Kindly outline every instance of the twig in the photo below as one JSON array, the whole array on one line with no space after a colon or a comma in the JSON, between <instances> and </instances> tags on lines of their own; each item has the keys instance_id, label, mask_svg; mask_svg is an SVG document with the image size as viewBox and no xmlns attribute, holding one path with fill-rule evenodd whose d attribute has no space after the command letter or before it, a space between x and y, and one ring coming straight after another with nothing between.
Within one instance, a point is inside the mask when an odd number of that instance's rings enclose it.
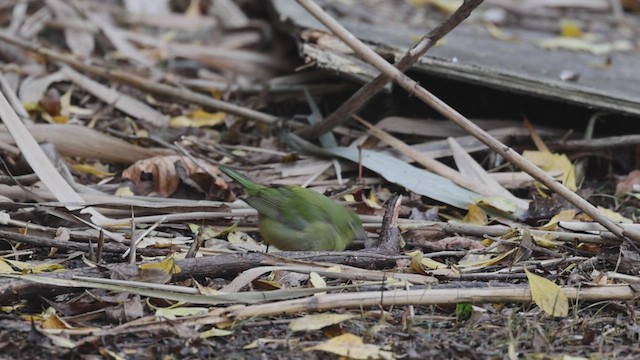
<instances>
[{"instance_id":1,"label":"twig","mask_svg":"<svg viewBox=\"0 0 640 360\"><path fill-rule=\"evenodd\" d=\"M178 280L186 278L207 276L212 277L229 277L251 268L262 265L266 261L273 262L274 256L263 253L239 253L178 260L175 263L182 271L175 275ZM396 260L408 257L351 251L343 252L287 252L279 253L278 258L283 259L310 261L318 261L334 263L364 268L384 268L395 265ZM46 289L57 289L53 286L17 279L0 279L0 303L6 303L11 300L20 299L39 294ZM57 278L70 279L76 276L90 276L94 277L105 276L105 269L110 272L129 267L128 264L110 264L100 268L91 268L75 269L62 272L42 274L42 276L49 276ZM147 251L158 253L166 250L142 248L138 251L143 254ZM70 242L63 244L54 243L57 247L62 248ZM105 247L105 251L115 244L107 243ZM16 240L20 241L16 234L10 233ZM119 245L119 251L125 245ZM88 249L87 244L80 244ZM0 236L5 236L3 231Z\"/></svg>"},{"instance_id":2,"label":"twig","mask_svg":"<svg viewBox=\"0 0 640 360\"><path fill-rule=\"evenodd\" d=\"M524 171L561 196L616 235L628 242L636 252L640 252L640 250L633 240L640 242L640 234L634 231L626 230L604 215L594 206L558 182L553 178L509 147L497 140L481 128L470 121L462 115L390 64L359 40L345 28L336 21L312 0L297 0L301 5L349 46L363 59L394 80L398 84L409 92L472 135L513 164Z\"/></svg>"},{"instance_id":3,"label":"twig","mask_svg":"<svg viewBox=\"0 0 640 360\"><path fill-rule=\"evenodd\" d=\"M459 303L518 303L531 301L531 293L529 288L525 287L507 288L427 289L360 292L358 293L329 294L294 300L288 300L244 307L230 312L231 317L242 319L312 311L325 311L337 308L357 308L375 306L387 306L452 304ZM597 301L632 300L638 296L630 285L613 285L592 288L562 287L561 289L569 299L584 301Z\"/></svg>"},{"instance_id":4,"label":"twig","mask_svg":"<svg viewBox=\"0 0 640 360\"><path fill-rule=\"evenodd\" d=\"M400 226L402 230L413 229L432 229L442 231L449 234L461 234L481 237L486 236L498 237L512 232L514 228L502 225L480 225L460 223L432 222L401 222ZM578 233L529 229L531 234L545 238L567 242L589 243L605 245L616 245L620 244L620 239L613 234L608 232L603 232L597 235Z\"/></svg>"},{"instance_id":5,"label":"twig","mask_svg":"<svg viewBox=\"0 0 640 360\"><path fill-rule=\"evenodd\" d=\"M7 240L23 243L30 244L41 247L54 247L65 250L89 252L91 248L98 248L98 244L81 243L73 241L65 241L43 237L30 235L24 235L7 231L0 230L0 238ZM127 246L116 242L106 243L102 240L103 245L101 253L112 253L121 254L127 250ZM144 248L138 250L142 255L149 256L165 256L171 251L167 249ZM96 256L99 261L98 253Z\"/></svg>"},{"instance_id":6,"label":"twig","mask_svg":"<svg viewBox=\"0 0 640 360\"><path fill-rule=\"evenodd\" d=\"M92 75L116 81L155 94L211 108L263 123L272 124L280 120L278 117L215 99L186 89L182 89L158 83L136 75L132 73L90 64L81 61L70 55L46 48L37 44L13 37L5 33L0 33L0 40L27 50L34 52L51 60L61 62L69 65L76 69Z\"/></svg>"},{"instance_id":7,"label":"twig","mask_svg":"<svg viewBox=\"0 0 640 360\"><path fill-rule=\"evenodd\" d=\"M306 138L318 137L343 123L367 101L382 89L392 78L383 72L373 80L362 87L336 110L322 121L302 130L298 133L301 137ZM463 20L467 18L474 9L481 4L483 0L465 0L463 4L447 19L427 34L421 40L414 48L410 50L398 61L394 65L401 71L407 70L439 40L460 24Z\"/></svg>"},{"instance_id":8,"label":"twig","mask_svg":"<svg viewBox=\"0 0 640 360\"><path fill-rule=\"evenodd\" d=\"M640 135L634 135L628 135L607 137L594 139L578 140L552 141L547 144L555 150L591 150L608 149L612 147L635 146L640 144Z\"/></svg>"}]
</instances>

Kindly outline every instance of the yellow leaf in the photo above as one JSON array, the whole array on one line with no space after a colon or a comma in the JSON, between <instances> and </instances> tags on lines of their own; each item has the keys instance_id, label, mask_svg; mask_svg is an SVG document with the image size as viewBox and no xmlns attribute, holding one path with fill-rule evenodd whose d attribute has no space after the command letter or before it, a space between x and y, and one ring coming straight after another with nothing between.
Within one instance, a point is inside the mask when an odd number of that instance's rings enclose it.
<instances>
[{"instance_id":1,"label":"yellow leaf","mask_svg":"<svg viewBox=\"0 0 640 360\"><path fill-rule=\"evenodd\" d=\"M458 267L464 268L468 271L481 269L488 266L493 265L499 262L508 256L516 250L515 248L504 253L494 257L487 258L487 255L469 254L463 257L458 263Z\"/></svg>"},{"instance_id":2,"label":"yellow leaf","mask_svg":"<svg viewBox=\"0 0 640 360\"><path fill-rule=\"evenodd\" d=\"M530 286L532 299L545 313L552 316L561 317L568 315L569 305L568 299L560 287L551 281L545 278L532 273L525 268L525 272Z\"/></svg>"},{"instance_id":3,"label":"yellow leaf","mask_svg":"<svg viewBox=\"0 0 640 360\"><path fill-rule=\"evenodd\" d=\"M163 260L157 263L151 263L143 264L139 267L142 269L159 269L169 274L176 274L181 272L181 269L175 264L175 260L172 254Z\"/></svg>"},{"instance_id":4,"label":"yellow leaf","mask_svg":"<svg viewBox=\"0 0 640 360\"><path fill-rule=\"evenodd\" d=\"M432 270L445 269L449 267L446 264L438 262L432 259L427 257L423 257L420 261L421 264L427 268Z\"/></svg>"},{"instance_id":5,"label":"yellow leaf","mask_svg":"<svg viewBox=\"0 0 640 360\"><path fill-rule=\"evenodd\" d=\"M483 210L478 206L474 204L470 203L468 206L468 212L465 216L463 220L464 223L482 225L486 225L488 221L487 216Z\"/></svg>"},{"instance_id":6,"label":"yellow leaf","mask_svg":"<svg viewBox=\"0 0 640 360\"><path fill-rule=\"evenodd\" d=\"M155 318L160 319L174 320L181 317L192 316L202 316L208 314L208 309L199 307L180 307L176 308L158 308L155 312Z\"/></svg>"},{"instance_id":7,"label":"yellow leaf","mask_svg":"<svg viewBox=\"0 0 640 360\"><path fill-rule=\"evenodd\" d=\"M102 166L100 166L104 168L102 170L98 167L93 165L85 164L75 164L71 167L77 171L93 175L99 178L104 178L115 175L117 173L106 171L106 167Z\"/></svg>"},{"instance_id":8,"label":"yellow leaf","mask_svg":"<svg viewBox=\"0 0 640 360\"><path fill-rule=\"evenodd\" d=\"M579 24L572 20L564 19L563 21L562 19L560 26L561 28L560 33L562 37L569 38L576 38L581 37L583 33L581 28L580 28Z\"/></svg>"},{"instance_id":9,"label":"yellow leaf","mask_svg":"<svg viewBox=\"0 0 640 360\"><path fill-rule=\"evenodd\" d=\"M316 315L307 315L303 317L292 320L288 325L288 329L292 331L311 331L321 329L331 325L337 324L350 319L356 317L356 315L348 314L318 314Z\"/></svg>"},{"instance_id":10,"label":"yellow leaf","mask_svg":"<svg viewBox=\"0 0 640 360\"><path fill-rule=\"evenodd\" d=\"M371 344L364 344L362 339L355 335L348 333L331 338L327 341L305 349L304 351L318 350L332 353L352 359L392 359L396 356L390 351L381 350L379 346Z\"/></svg>"},{"instance_id":11,"label":"yellow leaf","mask_svg":"<svg viewBox=\"0 0 640 360\"><path fill-rule=\"evenodd\" d=\"M517 212L517 207L515 203L509 199L502 197L494 196L492 197L486 197L480 198L477 202L478 205L483 206L490 207L505 213L510 214Z\"/></svg>"},{"instance_id":12,"label":"yellow leaf","mask_svg":"<svg viewBox=\"0 0 640 360\"><path fill-rule=\"evenodd\" d=\"M203 295L217 295L220 293L217 290L207 286L205 286L194 280L195 284L198 289L199 293Z\"/></svg>"},{"instance_id":13,"label":"yellow leaf","mask_svg":"<svg viewBox=\"0 0 640 360\"><path fill-rule=\"evenodd\" d=\"M560 221L569 221L573 220L576 214L576 210L563 210L550 219L548 223L540 227L541 230L545 230L550 231L556 230L557 226Z\"/></svg>"},{"instance_id":14,"label":"yellow leaf","mask_svg":"<svg viewBox=\"0 0 640 360\"><path fill-rule=\"evenodd\" d=\"M325 288L328 286L327 285L324 279L316 272L311 272L310 275L310 281L314 288ZM321 293L317 293L313 295L317 296L327 293L323 292Z\"/></svg>"},{"instance_id":15,"label":"yellow leaf","mask_svg":"<svg viewBox=\"0 0 640 360\"><path fill-rule=\"evenodd\" d=\"M130 197L135 195L128 186L123 186L125 187L120 187L116 190L115 194L116 196L125 197Z\"/></svg>"},{"instance_id":16,"label":"yellow leaf","mask_svg":"<svg viewBox=\"0 0 640 360\"><path fill-rule=\"evenodd\" d=\"M170 119L169 124L170 127L177 128L190 127L192 122L191 119L186 116L182 115L178 116L177 116Z\"/></svg>"},{"instance_id":17,"label":"yellow leaf","mask_svg":"<svg viewBox=\"0 0 640 360\"><path fill-rule=\"evenodd\" d=\"M429 258L425 258L422 252L418 250L411 252L407 253L411 258L411 262L410 266L415 272L420 273L425 273L424 268L425 267L432 270L443 269L449 268L446 264L440 263L436 261Z\"/></svg>"},{"instance_id":18,"label":"yellow leaf","mask_svg":"<svg viewBox=\"0 0 640 360\"><path fill-rule=\"evenodd\" d=\"M24 304L17 304L19 305L7 306L0 306L0 311L7 313L11 313L12 312L20 309L24 307L26 305Z\"/></svg>"},{"instance_id":19,"label":"yellow leaf","mask_svg":"<svg viewBox=\"0 0 640 360\"><path fill-rule=\"evenodd\" d=\"M544 236L532 235L533 240L535 244L546 248L554 248L560 246L564 244L564 242L560 241L554 241L555 236L551 235Z\"/></svg>"},{"instance_id":20,"label":"yellow leaf","mask_svg":"<svg viewBox=\"0 0 640 360\"><path fill-rule=\"evenodd\" d=\"M210 113L202 110L196 110L184 116L178 116L171 119L169 123L170 126L178 128L185 127L205 127L203 126L214 127L223 124L226 114L223 112Z\"/></svg>"},{"instance_id":21,"label":"yellow leaf","mask_svg":"<svg viewBox=\"0 0 640 360\"><path fill-rule=\"evenodd\" d=\"M209 93L210 93L212 97L219 100L222 99L224 94L221 91L214 87L213 87L209 89Z\"/></svg>"},{"instance_id":22,"label":"yellow leaf","mask_svg":"<svg viewBox=\"0 0 640 360\"><path fill-rule=\"evenodd\" d=\"M57 124L64 124L68 123L69 120L67 116L61 115L57 115L52 117L53 122Z\"/></svg>"},{"instance_id":23,"label":"yellow leaf","mask_svg":"<svg viewBox=\"0 0 640 360\"><path fill-rule=\"evenodd\" d=\"M566 187L573 191L577 190L575 175L575 168L566 155L537 151L524 151L522 155L524 157L545 171L550 172L557 171L561 173L560 180Z\"/></svg>"},{"instance_id":24,"label":"yellow leaf","mask_svg":"<svg viewBox=\"0 0 640 360\"><path fill-rule=\"evenodd\" d=\"M27 112L31 112L40 111L40 107L38 103L36 102L30 102L26 103L23 103L23 105L25 109Z\"/></svg>"},{"instance_id":25,"label":"yellow leaf","mask_svg":"<svg viewBox=\"0 0 640 360\"><path fill-rule=\"evenodd\" d=\"M0 274L18 274L19 272L13 268L10 264L5 261L5 259L1 258L0 259Z\"/></svg>"},{"instance_id":26,"label":"yellow leaf","mask_svg":"<svg viewBox=\"0 0 640 360\"><path fill-rule=\"evenodd\" d=\"M373 192L371 192L368 198L365 198L364 201L365 202L367 206L373 209L382 209L382 206L379 204L377 195Z\"/></svg>"},{"instance_id":27,"label":"yellow leaf","mask_svg":"<svg viewBox=\"0 0 640 360\"><path fill-rule=\"evenodd\" d=\"M343 196L343 199L347 202L352 203L350 202L355 202L355 198L353 194L347 194Z\"/></svg>"},{"instance_id":28,"label":"yellow leaf","mask_svg":"<svg viewBox=\"0 0 640 360\"><path fill-rule=\"evenodd\" d=\"M633 223L633 221L621 215L620 214L609 209L598 206L598 210L604 215L608 218L616 222L621 223Z\"/></svg>"},{"instance_id":29,"label":"yellow leaf","mask_svg":"<svg viewBox=\"0 0 640 360\"><path fill-rule=\"evenodd\" d=\"M42 328L47 329L69 329L74 328L58 316L54 314L45 319L42 323Z\"/></svg>"},{"instance_id":30,"label":"yellow leaf","mask_svg":"<svg viewBox=\"0 0 640 360\"><path fill-rule=\"evenodd\" d=\"M20 273L36 273L51 272L60 270L64 270L64 266L57 263L48 262L40 263L29 263L25 262L6 259L1 259L0 263L3 261L8 264L15 269L18 269ZM0 271L2 271L2 266L0 266Z\"/></svg>"}]
</instances>

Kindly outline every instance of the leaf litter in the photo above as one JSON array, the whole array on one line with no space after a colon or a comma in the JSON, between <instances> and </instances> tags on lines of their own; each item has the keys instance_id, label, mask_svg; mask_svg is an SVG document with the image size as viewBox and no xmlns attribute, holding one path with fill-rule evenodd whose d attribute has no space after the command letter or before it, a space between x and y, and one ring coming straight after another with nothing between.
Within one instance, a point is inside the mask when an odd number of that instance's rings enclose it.
<instances>
[{"instance_id":1,"label":"leaf litter","mask_svg":"<svg viewBox=\"0 0 640 360\"><path fill-rule=\"evenodd\" d=\"M640 278L640 256L632 242L621 240L595 221L501 159L490 159L485 147L442 120L406 118L398 108L387 105L386 114L340 125L318 144L293 133L324 118L359 85L304 63L285 49L289 44L258 11L269 5L254 2L213 1L159 2L167 6L140 7L143 2L133 0L117 3L45 1L13 4L14 18L0 42L12 45L0 51L13 61L2 64L0 111L4 126L0 131L2 242L0 249L1 349L11 357L97 355L119 358L172 354L176 357L277 358L323 358L327 353L354 359L430 358L571 357L633 358L637 353L635 294ZM280 252L262 243L255 211L242 202L240 189L220 176L219 164L231 164L262 184L300 184L323 193L358 211L373 243L397 241L406 246L393 254L355 241L346 252ZM475 122L504 141L512 140L531 161L583 196L598 190L597 182L577 173L571 153L552 153L544 142L556 140L561 131L511 119L492 121L480 119ZM605 216L633 232L637 216L636 171L629 170L600 197L591 197ZM392 192L405 195L391 218L387 217ZM533 139L538 151L524 138L504 136L514 128ZM57 163L42 149L52 143Z\"/></svg>"}]
</instances>

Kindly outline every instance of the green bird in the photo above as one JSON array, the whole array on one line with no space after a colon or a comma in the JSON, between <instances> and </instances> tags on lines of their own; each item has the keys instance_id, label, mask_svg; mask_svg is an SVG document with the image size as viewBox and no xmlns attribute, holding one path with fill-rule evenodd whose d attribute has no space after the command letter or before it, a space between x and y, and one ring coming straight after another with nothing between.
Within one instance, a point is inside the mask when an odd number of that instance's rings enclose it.
<instances>
[{"instance_id":1,"label":"green bird","mask_svg":"<svg viewBox=\"0 0 640 360\"><path fill-rule=\"evenodd\" d=\"M282 250L295 251L343 251L351 240L358 239L366 240L366 233L359 218L353 211L338 204L318 192L295 185L269 187L257 184L238 172L226 166L219 166L220 170L243 187L249 196L243 200L258 211L259 229L264 239L268 244L273 245Z\"/></svg>"}]
</instances>

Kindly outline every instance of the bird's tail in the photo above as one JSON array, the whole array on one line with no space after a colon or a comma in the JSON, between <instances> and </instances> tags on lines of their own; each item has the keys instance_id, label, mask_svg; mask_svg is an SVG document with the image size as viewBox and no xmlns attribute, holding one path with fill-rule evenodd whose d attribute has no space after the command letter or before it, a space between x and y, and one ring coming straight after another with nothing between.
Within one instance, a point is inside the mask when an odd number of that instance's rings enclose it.
<instances>
[{"instance_id":1,"label":"bird's tail","mask_svg":"<svg viewBox=\"0 0 640 360\"><path fill-rule=\"evenodd\" d=\"M253 195L258 192L259 189L263 188L263 186L255 183L248 178L244 175L229 167L223 165L219 165L219 170L241 185L245 189L249 195Z\"/></svg>"}]
</instances>

